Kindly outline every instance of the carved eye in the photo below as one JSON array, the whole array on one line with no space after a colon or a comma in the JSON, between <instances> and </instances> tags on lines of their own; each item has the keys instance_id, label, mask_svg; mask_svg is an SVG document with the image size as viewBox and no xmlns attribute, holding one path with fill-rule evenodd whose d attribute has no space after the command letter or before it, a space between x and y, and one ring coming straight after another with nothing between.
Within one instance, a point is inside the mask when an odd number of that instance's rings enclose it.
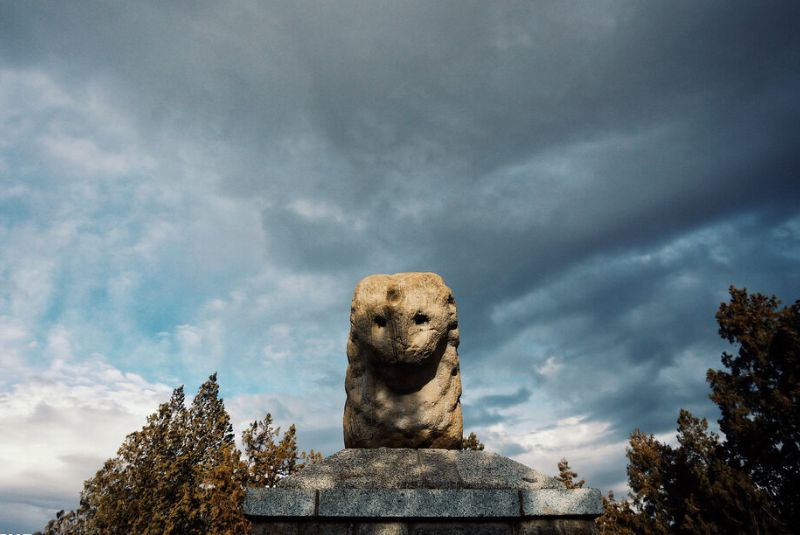
<instances>
[{"instance_id":1,"label":"carved eye","mask_svg":"<svg viewBox=\"0 0 800 535\"><path fill-rule=\"evenodd\" d=\"M379 326L380 327L385 327L386 325L386 320L384 317L380 316L375 316L374 320L375 324Z\"/></svg>"},{"instance_id":2,"label":"carved eye","mask_svg":"<svg viewBox=\"0 0 800 535\"><path fill-rule=\"evenodd\" d=\"M426 314L418 313L414 315L413 319L414 323L418 325L423 324L429 322L429 318Z\"/></svg>"}]
</instances>

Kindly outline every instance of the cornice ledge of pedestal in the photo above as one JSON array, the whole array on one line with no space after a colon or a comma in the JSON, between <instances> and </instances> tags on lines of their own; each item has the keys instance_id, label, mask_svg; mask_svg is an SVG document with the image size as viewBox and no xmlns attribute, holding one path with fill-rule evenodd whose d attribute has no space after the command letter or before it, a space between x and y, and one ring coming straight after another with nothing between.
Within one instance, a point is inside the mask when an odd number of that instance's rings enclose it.
<instances>
[{"instance_id":1,"label":"cornice ledge of pedestal","mask_svg":"<svg viewBox=\"0 0 800 535\"><path fill-rule=\"evenodd\" d=\"M559 481L502 455L487 451L393 448L378 448L374 449L344 449L279 482L277 488L311 489L316 490L340 488L363 489L495 489L532 490L547 488L564 488Z\"/></svg>"},{"instance_id":2,"label":"cornice ledge of pedestal","mask_svg":"<svg viewBox=\"0 0 800 535\"><path fill-rule=\"evenodd\" d=\"M345 449L280 481L275 489L249 489L245 503L245 514L252 517L313 517L464 518L487 517L501 518L522 517L595 517L603 513L600 491L593 489L567 489L558 481L511 459L491 452L425 449L379 448L375 449Z\"/></svg>"},{"instance_id":3,"label":"cornice ledge of pedestal","mask_svg":"<svg viewBox=\"0 0 800 535\"><path fill-rule=\"evenodd\" d=\"M247 517L292 518L314 517L327 518L499 518L596 517L603 513L601 495L598 489L551 489L529 490L495 489L352 489L341 488L317 490L270 488L248 489L244 509Z\"/></svg>"}]
</instances>

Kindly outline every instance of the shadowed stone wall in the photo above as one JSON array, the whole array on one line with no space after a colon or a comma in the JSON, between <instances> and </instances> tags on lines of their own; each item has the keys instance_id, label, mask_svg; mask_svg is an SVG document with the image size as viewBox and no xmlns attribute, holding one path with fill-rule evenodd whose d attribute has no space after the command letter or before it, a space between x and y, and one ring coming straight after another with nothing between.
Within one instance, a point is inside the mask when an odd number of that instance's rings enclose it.
<instances>
[{"instance_id":1,"label":"shadowed stone wall","mask_svg":"<svg viewBox=\"0 0 800 535\"><path fill-rule=\"evenodd\" d=\"M406 520L399 522L371 521L356 522L348 521L309 521L266 523L256 525L251 533L255 535L299 535L303 534L326 535L459 535L463 534L480 535L595 535L597 531L592 520L578 519L535 519L511 521L505 521L473 519L468 521L454 521Z\"/></svg>"}]
</instances>

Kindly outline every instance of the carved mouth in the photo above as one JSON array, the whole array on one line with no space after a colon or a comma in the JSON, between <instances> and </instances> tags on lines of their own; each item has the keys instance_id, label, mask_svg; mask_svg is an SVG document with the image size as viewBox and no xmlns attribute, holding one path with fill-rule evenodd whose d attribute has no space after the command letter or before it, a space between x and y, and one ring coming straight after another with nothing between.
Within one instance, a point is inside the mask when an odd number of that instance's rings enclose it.
<instances>
[{"instance_id":1,"label":"carved mouth","mask_svg":"<svg viewBox=\"0 0 800 535\"><path fill-rule=\"evenodd\" d=\"M434 378L447 345L447 338L443 336L439 343L433 351L425 351L420 348L410 348L401 344L397 346L393 355L396 360L389 362L383 361L379 358L374 358L382 353L373 354L369 361L369 366L375 375L381 378L382 382L392 390L399 393L411 393L419 390Z\"/></svg>"},{"instance_id":2,"label":"carved mouth","mask_svg":"<svg viewBox=\"0 0 800 535\"><path fill-rule=\"evenodd\" d=\"M434 352L426 349L427 348L413 347L415 346L409 347L399 343L399 347L395 347L395 355L398 362L413 366L414 365L418 366L423 364L433 356Z\"/></svg>"},{"instance_id":3,"label":"carved mouth","mask_svg":"<svg viewBox=\"0 0 800 535\"><path fill-rule=\"evenodd\" d=\"M418 391L435 377L438 366L438 359L430 359L430 358L420 363L411 364L402 362L394 364L379 364L373 367L373 370L390 389L399 393L409 393Z\"/></svg>"}]
</instances>

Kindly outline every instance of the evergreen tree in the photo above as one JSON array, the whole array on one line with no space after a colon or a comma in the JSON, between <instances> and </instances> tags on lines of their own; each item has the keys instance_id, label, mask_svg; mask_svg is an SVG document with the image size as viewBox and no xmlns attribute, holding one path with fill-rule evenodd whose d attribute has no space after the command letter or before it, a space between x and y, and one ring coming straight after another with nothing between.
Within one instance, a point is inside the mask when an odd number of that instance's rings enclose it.
<instances>
[{"instance_id":1,"label":"evergreen tree","mask_svg":"<svg viewBox=\"0 0 800 535\"><path fill-rule=\"evenodd\" d=\"M605 535L637 535L641 533L647 533L641 525L640 518L632 508L630 502L626 500L620 501L616 501L613 491L609 491L607 496L602 497L604 512L601 516L596 519L599 533Z\"/></svg>"},{"instance_id":2,"label":"evergreen tree","mask_svg":"<svg viewBox=\"0 0 800 535\"><path fill-rule=\"evenodd\" d=\"M604 500L605 513L597 522L603 534L730 533L792 533L798 521L798 502L795 488L800 488L800 405L800 300L790 307L779 308L779 300L730 287L731 301L721 305L717 314L720 336L739 346L738 355L723 353L722 362L726 370L709 370L707 377L712 390L711 399L719 405L722 416L719 421L725 440L708 430L707 422L682 409L678 419L678 446L673 448L637 430L631 435L628 451L629 502L616 502L611 494Z\"/></svg>"},{"instance_id":3,"label":"evergreen tree","mask_svg":"<svg viewBox=\"0 0 800 535\"><path fill-rule=\"evenodd\" d=\"M242 434L242 442L247 459L247 485L255 487L274 487L279 480L296 472L308 464L322 460L322 455L312 449L307 453L303 451L298 454L296 439L296 428L292 424L279 440L280 428L273 427L272 415L268 412L263 420L253 422Z\"/></svg>"},{"instance_id":4,"label":"evergreen tree","mask_svg":"<svg viewBox=\"0 0 800 535\"><path fill-rule=\"evenodd\" d=\"M56 518L48 522L44 529L44 532L37 531L33 535L70 535L78 532L80 521L75 511L64 512L66 511L61 510L56 514Z\"/></svg>"},{"instance_id":5,"label":"evergreen tree","mask_svg":"<svg viewBox=\"0 0 800 535\"><path fill-rule=\"evenodd\" d=\"M199 389L191 404L186 407L183 387L175 388L168 402L162 404L141 430L128 435L114 458L108 459L93 477L84 483L79 509L67 513L61 512L45 526L44 535L140 533L145 534L235 534L247 532L250 527L241 510L246 486L273 486L279 479L295 472L310 463L319 461L323 455L313 451L298 453L294 425L277 441L281 429L272 427L272 416L268 413L263 421L253 423L242 435L247 456L244 462L234 443L233 431L214 373Z\"/></svg>"},{"instance_id":6,"label":"evergreen tree","mask_svg":"<svg viewBox=\"0 0 800 535\"><path fill-rule=\"evenodd\" d=\"M568 489L582 488L586 481L582 479L576 482L577 473L570 468L568 462L564 457L558 462L559 476L556 478Z\"/></svg>"},{"instance_id":7,"label":"evergreen tree","mask_svg":"<svg viewBox=\"0 0 800 535\"><path fill-rule=\"evenodd\" d=\"M720 336L739 347L737 354L723 353L722 361L727 370L709 370L707 377L712 389L711 398L721 409L720 429L726 437L725 456L729 464L746 472L768 495L772 504L785 526L797 526L800 521L800 501L797 497L800 486L800 300L788 307L779 308L780 302L775 296L769 297L759 294L749 295L746 290L730 287L731 301L721 305L717 315Z\"/></svg>"},{"instance_id":8,"label":"evergreen tree","mask_svg":"<svg viewBox=\"0 0 800 535\"><path fill-rule=\"evenodd\" d=\"M723 445L716 434L708 431L707 421L693 416L687 411L681 409L678 421L678 447L672 448L637 430L632 434L628 451L628 473L631 490L632 506L625 512L637 514L637 518L628 520L627 525L642 533L664 534L669 533L701 533L712 534L735 533L774 533L779 527L769 509L764 493L757 488L747 474L728 465L722 455Z\"/></svg>"},{"instance_id":9,"label":"evergreen tree","mask_svg":"<svg viewBox=\"0 0 800 535\"><path fill-rule=\"evenodd\" d=\"M485 446L478 438L475 432L471 432L468 437L462 437L461 450L471 450L480 451L484 450Z\"/></svg>"},{"instance_id":10,"label":"evergreen tree","mask_svg":"<svg viewBox=\"0 0 800 535\"><path fill-rule=\"evenodd\" d=\"M161 405L157 412L148 417L147 423L141 430L128 435L114 458L108 460L94 477L85 482L78 511L61 516L47 526L44 533L114 534L118 533L167 534L193 534L205 533L236 534L246 532L250 525L241 513L246 468L234 443L231 423L220 397L215 373L200 388L190 407L185 408L183 387L175 389L169 401Z\"/></svg>"}]
</instances>

